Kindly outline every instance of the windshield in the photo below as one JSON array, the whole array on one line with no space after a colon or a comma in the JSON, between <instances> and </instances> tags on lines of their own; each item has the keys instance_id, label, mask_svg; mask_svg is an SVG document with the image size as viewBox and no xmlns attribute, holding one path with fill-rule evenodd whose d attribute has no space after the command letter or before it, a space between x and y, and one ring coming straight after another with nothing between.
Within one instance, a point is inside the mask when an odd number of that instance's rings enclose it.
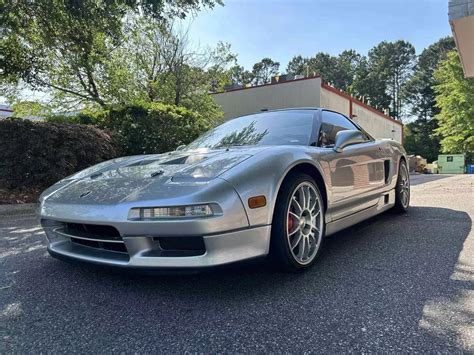
<instances>
[{"instance_id":1,"label":"windshield","mask_svg":"<svg viewBox=\"0 0 474 355\"><path fill-rule=\"evenodd\" d=\"M233 119L207 132L189 145L188 149L207 148L218 148L222 147L250 145L256 146L275 145L309 145L313 126L313 119L314 111L306 110L290 110L288 111L282 111L268 112L245 116Z\"/></svg>"}]
</instances>

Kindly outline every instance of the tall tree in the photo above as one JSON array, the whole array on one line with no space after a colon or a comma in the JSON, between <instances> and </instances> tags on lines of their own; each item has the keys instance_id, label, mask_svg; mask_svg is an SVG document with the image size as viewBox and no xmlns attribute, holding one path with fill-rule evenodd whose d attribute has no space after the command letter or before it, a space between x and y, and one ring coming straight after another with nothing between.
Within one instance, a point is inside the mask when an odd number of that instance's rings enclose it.
<instances>
[{"instance_id":1,"label":"tall tree","mask_svg":"<svg viewBox=\"0 0 474 355\"><path fill-rule=\"evenodd\" d=\"M404 95L406 99L407 103L411 105L411 113L419 119L428 120L432 118L439 113L439 109L435 105L435 94L433 86L435 85L435 79L433 74L440 62L446 59L447 53L455 48L455 44L452 37L445 37L424 49L418 58L413 75L406 83Z\"/></svg>"},{"instance_id":2,"label":"tall tree","mask_svg":"<svg viewBox=\"0 0 474 355\"><path fill-rule=\"evenodd\" d=\"M256 85L265 84L270 82L272 76L278 75L280 63L273 60L269 58L263 58L261 61L254 64L252 69L253 83Z\"/></svg>"},{"instance_id":3,"label":"tall tree","mask_svg":"<svg viewBox=\"0 0 474 355\"><path fill-rule=\"evenodd\" d=\"M307 58L303 58L301 55L297 55L292 58L289 62L286 69L287 73L297 75L303 75L307 76L309 75L307 63Z\"/></svg>"},{"instance_id":4,"label":"tall tree","mask_svg":"<svg viewBox=\"0 0 474 355\"><path fill-rule=\"evenodd\" d=\"M104 62L123 41L122 25L130 14L146 14L158 20L175 16L182 17L190 11L196 11L201 6L211 7L222 0L159 0L129 1L85 0L81 1L63 0L0 0L0 86L15 86L23 84L30 88L37 90L53 91L66 96L74 96L77 101L93 102L103 107L108 101L97 82L104 72Z\"/></svg>"},{"instance_id":5,"label":"tall tree","mask_svg":"<svg viewBox=\"0 0 474 355\"><path fill-rule=\"evenodd\" d=\"M287 66L287 72L296 75L304 75L306 76L314 73L321 74L325 80L329 82L338 88L344 90L349 90L354 80L356 69L362 57L355 50L345 50L336 57L323 52L319 52L312 57L303 58L301 55L296 56L291 59Z\"/></svg>"},{"instance_id":6,"label":"tall tree","mask_svg":"<svg viewBox=\"0 0 474 355\"><path fill-rule=\"evenodd\" d=\"M234 65L230 70L229 72L230 78L230 82L233 84L241 85L243 86L251 84L253 80L253 76L251 72L247 70L242 66L238 65Z\"/></svg>"},{"instance_id":7,"label":"tall tree","mask_svg":"<svg viewBox=\"0 0 474 355\"><path fill-rule=\"evenodd\" d=\"M411 114L416 117L415 121L411 122L406 126L408 130L405 143L405 147L410 154L419 154L431 161L436 160L440 147L440 138L435 132L438 127L438 123L434 118L439 112L439 108L435 106L436 100L434 88L435 80L433 73L440 62L446 59L446 56L449 51L455 48L454 40L450 37L446 37L429 46L423 50L418 59L414 74L406 84L404 94L406 101L410 106Z\"/></svg>"},{"instance_id":8,"label":"tall tree","mask_svg":"<svg viewBox=\"0 0 474 355\"><path fill-rule=\"evenodd\" d=\"M337 64L334 71L334 76L333 80L337 87L345 91L352 92L352 87L356 74L357 69L361 64L363 57L358 53L354 50L346 50L339 54L336 60Z\"/></svg>"},{"instance_id":9,"label":"tall tree","mask_svg":"<svg viewBox=\"0 0 474 355\"><path fill-rule=\"evenodd\" d=\"M441 142L441 148L444 153L466 153L472 157L474 153L474 79L465 79L464 75L458 55L456 51L450 51L447 56L447 60L440 63L434 74L437 84L435 85L436 101L436 105L440 110L439 114L435 117L438 121L439 127L436 131L442 137Z\"/></svg>"},{"instance_id":10,"label":"tall tree","mask_svg":"<svg viewBox=\"0 0 474 355\"><path fill-rule=\"evenodd\" d=\"M355 70L355 74L354 81L351 88L354 95L363 101L373 106L383 110L389 107L391 99L387 92L387 84L382 72L374 70L372 62L365 57L360 60L359 64Z\"/></svg>"},{"instance_id":11,"label":"tall tree","mask_svg":"<svg viewBox=\"0 0 474 355\"><path fill-rule=\"evenodd\" d=\"M415 53L415 49L411 43L401 40L393 42L388 42L384 41L379 44L370 50L368 56L370 71L374 73L374 78L380 80L386 84L386 92L390 98L390 112L393 117L400 119L404 116L405 112L403 111L404 107L403 96L404 88L412 73L414 68L416 58Z\"/></svg>"}]
</instances>

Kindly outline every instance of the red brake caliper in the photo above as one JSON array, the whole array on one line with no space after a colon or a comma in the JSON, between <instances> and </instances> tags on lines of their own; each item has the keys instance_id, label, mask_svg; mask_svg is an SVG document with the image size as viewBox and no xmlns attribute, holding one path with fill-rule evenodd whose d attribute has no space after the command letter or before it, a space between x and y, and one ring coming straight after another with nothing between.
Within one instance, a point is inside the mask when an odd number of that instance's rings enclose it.
<instances>
[{"instance_id":1,"label":"red brake caliper","mask_svg":"<svg viewBox=\"0 0 474 355\"><path fill-rule=\"evenodd\" d=\"M288 217L288 222L287 220L288 230L289 232L292 231L294 223L293 219L289 214Z\"/></svg>"}]
</instances>

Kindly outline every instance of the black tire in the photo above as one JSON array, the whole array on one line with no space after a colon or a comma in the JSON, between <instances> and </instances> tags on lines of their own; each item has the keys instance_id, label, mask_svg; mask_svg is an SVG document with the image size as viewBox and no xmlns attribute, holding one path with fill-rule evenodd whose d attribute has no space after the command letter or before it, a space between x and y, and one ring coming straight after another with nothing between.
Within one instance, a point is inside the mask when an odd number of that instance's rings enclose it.
<instances>
[{"instance_id":1,"label":"black tire","mask_svg":"<svg viewBox=\"0 0 474 355\"><path fill-rule=\"evenodd\" d=\"M316 261L320 252L325 232L325 213L324 202L318 186L312 177L303 173L292 173L287 176L280 189L275 207L272 224L271 237L270 254L273 265L279 270L287 272L296 272L305 270L310 268ZM289 206L293 195L302 184L305 186L311 185L316 193L320 204L321 218L317 217L318 226L321 231L312 241L313 243L309 242L310 237L306 245L310 251L312 247L317 248L316 253L309 262L303 264L299 262L294 254L294 249L290 249L290 238L287 230L290 217L288 212L292 207ZM296 227L303 233L304 228L300 224ZM312 220L310 214L309 218Z\"/></svg>"},{"instance_id":2,"label":"black tire","mask_svg":"<svg viewBox=\"0 0 474 355\"><path fill-rule=\"evenodd\" d=\"M403 160L401 160L399 166L397 178L397 182L395 192L395 200L394 211L400 213L406 213L409 206L410 198L410 181L409 174L406 162ZM408 193L406 197L404 197L404 193Z\"/></svg>"}]
</instances>

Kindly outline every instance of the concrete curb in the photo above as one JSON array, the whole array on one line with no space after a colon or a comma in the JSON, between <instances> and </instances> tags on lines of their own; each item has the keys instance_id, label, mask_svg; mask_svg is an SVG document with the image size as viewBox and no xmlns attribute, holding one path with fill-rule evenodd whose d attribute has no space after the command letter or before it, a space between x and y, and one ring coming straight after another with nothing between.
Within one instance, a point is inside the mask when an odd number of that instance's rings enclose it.
<instances>
[{"instance_id":1,"label":"concrete curb","mask_svg":"<svg viewBox=\"0 0 474 355\"><path fill-rule=\"evenodd\" d=\"M38 203L29 203L27 204L12 204L0 205L0 216L13 215L24 215L35 214L38 207Z\"/></svg>"}]
</instances>

